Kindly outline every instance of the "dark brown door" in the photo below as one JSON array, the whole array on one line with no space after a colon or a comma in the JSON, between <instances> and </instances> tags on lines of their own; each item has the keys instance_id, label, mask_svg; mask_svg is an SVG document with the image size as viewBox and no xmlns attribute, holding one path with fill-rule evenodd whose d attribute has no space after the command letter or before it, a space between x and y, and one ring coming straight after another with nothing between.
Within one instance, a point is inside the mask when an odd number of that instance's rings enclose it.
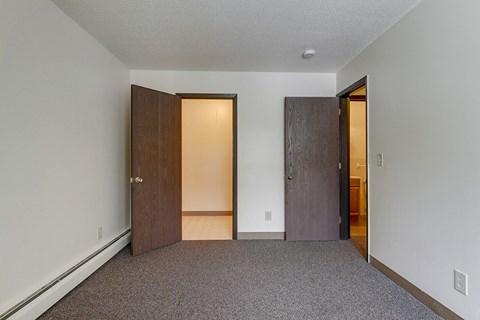
<instances>
[{"instance_id":1,"label":"dark brown door","mask_svg":"<svg viewBox=\"0 0 480 320\"><path fill-rule=\"evenodd\" d=\"M133 180L131 186L131 212L132 216L131 227L131 249L133 255L138 255L181 240L181 99L177 96L137 86L132 84L132 117L131 174Z\"/></svg>"},{"instance_id":2,"label":"dark brown door","mask_svg":"<svg viewBox=\"0 0 480 320\"><path fill-rule=\"evenodd\" d=\"M339 240L339 112L339 98L306 98L286 97L285 104L285 194L286 240Z\"/></svg>"}]
</instances>

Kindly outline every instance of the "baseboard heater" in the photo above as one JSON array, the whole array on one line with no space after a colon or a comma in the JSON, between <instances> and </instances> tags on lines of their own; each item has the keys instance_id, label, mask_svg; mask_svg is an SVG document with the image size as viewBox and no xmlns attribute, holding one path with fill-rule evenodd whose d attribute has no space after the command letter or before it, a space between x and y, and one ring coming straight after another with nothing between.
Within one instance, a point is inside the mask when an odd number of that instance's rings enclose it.
<instances>
[{"instance_id":1,"label":"baseboard heater","mask_svg":"<svg viewBox=\"0 0 480 320\"><path fill-rule=\"evenodd\" d=\"M0 320L4 320L10 317L20 310L33 301L48 290L53 287L65 278L105 250L113 244L122 238L130 232L130 228L93 253L88 256L72 267L53 280L36 291L0 315Z\"/></svg>"}]
</instances>

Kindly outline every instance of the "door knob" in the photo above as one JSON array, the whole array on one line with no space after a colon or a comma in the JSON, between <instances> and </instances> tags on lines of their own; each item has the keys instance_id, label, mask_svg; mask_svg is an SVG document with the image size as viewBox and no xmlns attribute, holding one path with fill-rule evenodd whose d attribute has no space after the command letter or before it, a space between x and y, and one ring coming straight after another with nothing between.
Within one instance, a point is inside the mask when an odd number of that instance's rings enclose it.
<instances>
[{"instance_id":1,"label":"door knob","mask_svg":"<svg viewBox=\"0 0 480 320\"><path fill-rule=\"evenodd\" d=\"M140 177L137 177L133 180L137 183L142 183L143 181L144 180Z\"/></svg>"},{"instance_id":2,"label":"door knob","mask_svg":"<svg viewBox=\"0 0 480 320\"><path fill-rule=\"evenodd\" d=\"M293 179L292 175L289 175L287 179L289 180L293 180Z\"/></svg>"}]
</instances>

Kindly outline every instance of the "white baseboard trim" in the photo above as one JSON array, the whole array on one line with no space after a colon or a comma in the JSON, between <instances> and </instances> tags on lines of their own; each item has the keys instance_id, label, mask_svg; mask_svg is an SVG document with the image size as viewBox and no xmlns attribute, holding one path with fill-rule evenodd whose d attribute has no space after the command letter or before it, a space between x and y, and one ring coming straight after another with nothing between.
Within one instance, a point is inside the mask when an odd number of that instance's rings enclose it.
<instances>
[{"instance_id":1,"label":"white baseboard trim","mask_svg":"<svg viewBox=\"0 0 480 320\"><path fill-rule=\"evenodd\" d=\"M18 320L33 320L37 318L88 277L104 264L122 249L130 243L130 231L112 243L110 243L98 250L99 253L94 256L64 278L63 278L47 290L9 316L5 314L0 316L1 319Z\"/></svg>"},{"instance_id":2,"label":"white baseboard trim","mask_svg":"<svg viewBox=\"0 0 480 320\"><path fill-rule=\"evenodd\" d=\"M285 238L285 233L283 232L238 232L237 235L237 240L284 240Z\"/></svg>"}]
</instances>

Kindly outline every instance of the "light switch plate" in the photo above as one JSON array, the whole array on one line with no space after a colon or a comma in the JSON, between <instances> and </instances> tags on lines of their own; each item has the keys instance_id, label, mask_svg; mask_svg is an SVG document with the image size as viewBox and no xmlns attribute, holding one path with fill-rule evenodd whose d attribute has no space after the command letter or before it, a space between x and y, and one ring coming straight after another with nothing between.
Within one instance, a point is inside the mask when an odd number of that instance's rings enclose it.
<instances>
[{"instance_id":1,"label":"light switch plate","mask_svg":"<svg viewBox=\"0 0 480 320\"><path fill-rule=\"evenodd\" d=\"M377 153L377 166L382 167L383 167L383 153L379 153L378 155Z\"/></svg>"}]
</instances>

